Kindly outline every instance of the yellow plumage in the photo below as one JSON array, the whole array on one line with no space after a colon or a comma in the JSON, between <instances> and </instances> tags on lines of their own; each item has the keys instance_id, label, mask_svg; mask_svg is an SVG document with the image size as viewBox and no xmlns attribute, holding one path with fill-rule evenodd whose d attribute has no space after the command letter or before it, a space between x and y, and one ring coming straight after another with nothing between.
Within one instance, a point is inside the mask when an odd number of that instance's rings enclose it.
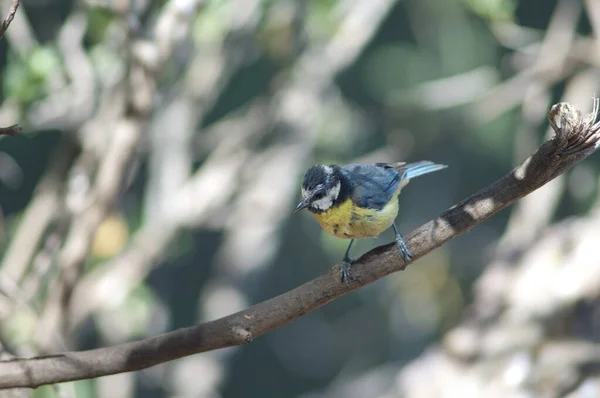
<instances>
[{"instance_id":1,"label":"yellow plumage","mask_svg":"<svg viewBox=\"0 0 600 398\"><path fill-rule=\"evenodd\" d=\"M332 207L326 211L319 213L313 213L316 219L323 229L335 236L341 238L363 238L374 237L391 227L398 213L398 202L397 197L401 188L400 186L392 198L381 210L362 208L354 204L350 198L345 201Z\"/></svg>"},{"instance_id":2,"label":"yellow plumage","mask_svg":"<svg viewBox=\"0 0 600 398\"><path fill-rule=\"evenodd\" d=\"M322 228L332 235L341 238L351 239L342 261L342 281L349 286L351 277L351 265L354 260L349 256L354 239L375 237L393 226L395 241L405 264L411 261L412 256L394 222L399 210L397 198L402 188L413 178L446 168L446 166L427 161L421 161L408 164L402 163L378 163L364 164L354 163L343 166L329 165L314 165L306 171L302 184L302 200L296 207L296 212L308 207ZM352 201L353 198L365 207L359 206ZM392 196L389 191L397 187ZM371 207L378 207L385 203L379 210Z\"/></svg>"}]
</instances>

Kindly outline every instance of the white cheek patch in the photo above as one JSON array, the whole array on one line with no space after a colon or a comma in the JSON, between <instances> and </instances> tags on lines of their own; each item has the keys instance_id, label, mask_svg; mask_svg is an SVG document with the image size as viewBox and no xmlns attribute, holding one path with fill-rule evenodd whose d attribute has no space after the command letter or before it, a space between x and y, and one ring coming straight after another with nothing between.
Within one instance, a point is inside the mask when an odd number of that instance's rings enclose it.
<instances>
[{"instance_id":1,"label":"white cheek patch","mask_svg":"<svg viewBox=\"0 0 600 398\"><path fill-rule=\"evenodd\" d=\"M328 210L332 206L334 201L338 198L341 188L340 182L338 182L332 189L328 191L327 195L320 199L312 202L311 206L319 210L324 211Z\"/></svg>"},{"instance_id":2,"label":"white cheek patch","mask_svg":"<svg viewBox=\"0 0 600 398\"><path fill-rule=\"evenodd\" d=\"M311 203L311 206L319 210L323 211L327 210L332 206L333 202L333 200L328 196L326 196L322 198Z\"/></svg>"}]
</instances>

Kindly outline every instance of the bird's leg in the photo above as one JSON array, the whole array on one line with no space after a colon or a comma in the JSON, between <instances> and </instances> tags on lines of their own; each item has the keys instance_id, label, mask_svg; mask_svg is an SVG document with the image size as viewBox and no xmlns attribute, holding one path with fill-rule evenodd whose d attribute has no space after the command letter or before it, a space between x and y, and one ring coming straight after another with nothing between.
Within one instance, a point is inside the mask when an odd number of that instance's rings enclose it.
<instances>
[{"instance_id":1,"label":"bird's leg","mask_svg":"<svg viewBox=\"0 0 600 398\"><path fill-rule=\"evenodd\" d=\"M351 264L356 260L348 256L354 241L352 238L343 258L342 267L342 282L346 283L346 284L349 288L349 281L351 278Z\"/></svg>"},{"instance_id":2,"label":"bird's leg","mask_svg":"<svg viewBox=\"0 0 600 398\"><path fill-rule=\"evenodd\" d=\"M401 254L405 262L405 265L412 260L412 255L409 250L402 236L398 230L395 224L395 223L392 224L395 234L395 240L397 244Z\"/></svg>"}]
</instances>

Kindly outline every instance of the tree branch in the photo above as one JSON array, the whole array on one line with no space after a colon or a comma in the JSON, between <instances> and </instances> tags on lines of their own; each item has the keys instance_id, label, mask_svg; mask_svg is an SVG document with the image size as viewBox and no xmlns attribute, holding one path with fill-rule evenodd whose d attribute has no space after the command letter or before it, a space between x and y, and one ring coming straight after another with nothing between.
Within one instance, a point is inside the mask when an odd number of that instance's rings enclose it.
<instances>
[{"instance_id":1,"label":"tree branch","mask_svg":"<svg viewBox=\"0 0 600 398\"><path fill-rule=\"evenodd\" d=\"M10 24L14 18L14 16L19 6L20 2L20 0L13 0L10 8L8 14L2 23L2 25L0 28L0 39L3 37Z\"/></svg>"},{"instance_id":2,"label":"tree branch","mask_svg":"<svg viewBox=\"0 0 600 398\"><path fill-rule=\"evenodd\" d=\"M349 288L340 282L339 265L332 268L329 272L286 293L258 304L238 313L210 322L187 328L180 329L151 338L110 347L78 352L68 352L47 356L0 361L0 388L35 387L46 384L91 378L142 369L189 355L247 343L268 332L284 325L348 293L406 267L395 245L391 243L374 249L363 256L353 266L354 279ZM594 152L600 144L600 123L595 123L599 109L596 99L593 112L587 117L568 103L553 105L549 115L550 123L555 131L555 137L544 144L522 164L493 184L458 204L406 236L406 240L416 260L545 184Z\"/></svg>"},{"instance_id":3,"label":"tree branch","mask_svg":"<svg viewBox=\"0 0 600 398\"><path fill-rule=\"evenodd\" d=\"M8 14L5 19L4 19L0 28L0 39L3 37L10 24L14 18L14 16L20 4L20 0L13 0L12 4L9 10ZM0 135L5 135L14 136L20 133L22 129L19 125L16 124L8 127L0 127Z\"/></svg>"},{"instance_id":4,"label":"tree branch","mask_svg":"<svg viewBox=\"0 0 600 398\"><path fill-rule=\"evenodd\" d=\"M7 127L0 127L0 135L5 135L14 136L20 133L22 130L21 126L17 124Z\"/></svg>"}]
</instances>

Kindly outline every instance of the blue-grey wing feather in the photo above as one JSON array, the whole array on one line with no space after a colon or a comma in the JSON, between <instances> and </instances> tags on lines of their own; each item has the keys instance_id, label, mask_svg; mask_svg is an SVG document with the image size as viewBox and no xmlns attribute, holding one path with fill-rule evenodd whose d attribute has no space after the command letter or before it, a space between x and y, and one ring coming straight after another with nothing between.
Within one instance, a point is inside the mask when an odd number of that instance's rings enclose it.
<instances>
[{"instance_id":1,"label":"blue-grey wing feather","mask_svg":"<svg viewBox=\"0 0 600 398\"><path fill-rule=\"evenodd\" d=\"M420 161L408 164L402 163L358 163L350 164L341 167L342 172L346 174L348 180L352 182L353 189L351 195L351 199L359 206L364 208L381 209L391 200L399 185L403 179L411 179L426 174L446 168L447 166L427 161Z\"/></svg>"},{"instance_id":2,"label":"blue-grey wing feather","mask_svg":"<svg viewBox=\"0 0 600 398\"><path fill-rule=\"evenodd\" d=\"M359 206L364 208L381 209L391 200L402 178L402 174L393 168L391 164L376 163L362 164L356 163L346 165L342 167L342 171L352 183L353 189L351 195L351 199Z\"/></svg>"}]
</instances>

